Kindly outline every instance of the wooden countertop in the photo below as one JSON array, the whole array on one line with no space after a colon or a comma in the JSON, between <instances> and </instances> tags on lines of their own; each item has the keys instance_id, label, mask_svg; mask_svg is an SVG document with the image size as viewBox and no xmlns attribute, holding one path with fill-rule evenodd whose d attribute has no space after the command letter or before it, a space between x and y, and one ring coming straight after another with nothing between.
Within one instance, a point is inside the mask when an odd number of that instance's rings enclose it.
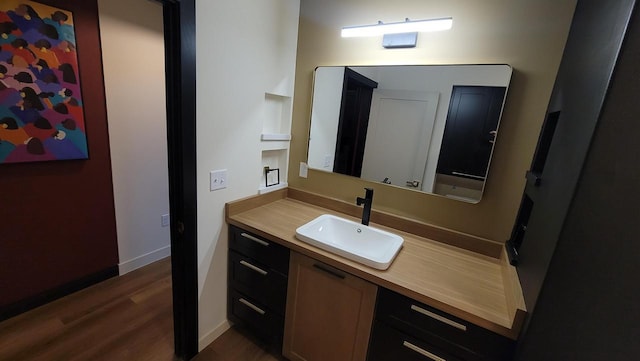
<instances>
[{"instance_id":1,"label":"wooden countertop","mask_svg":"<svg viewBox=\"0 0 640 361\"><path fill-rule=\"evenodd\" d=\"M359 222L358 218L348 215L354 210L334 200L323 200L323 206L335 201L337 206L323 207L290 197L302 198L299 191L293 192L286 189L229 203L226 207L226 219L228 223L244 228L282 245L364 279L434 307L477 325L516 340L526 315L522 293L514 268L508 264L504 251L497 258L446 244L374 222L373 212L371 226L398 234L404 238L403 247L389 268L384 271L376 270L307 244L295 238L295 230L300 226L323 214L332 214ZM344 208L347 214L335 210Z\"/></svg>"}]
</instances>

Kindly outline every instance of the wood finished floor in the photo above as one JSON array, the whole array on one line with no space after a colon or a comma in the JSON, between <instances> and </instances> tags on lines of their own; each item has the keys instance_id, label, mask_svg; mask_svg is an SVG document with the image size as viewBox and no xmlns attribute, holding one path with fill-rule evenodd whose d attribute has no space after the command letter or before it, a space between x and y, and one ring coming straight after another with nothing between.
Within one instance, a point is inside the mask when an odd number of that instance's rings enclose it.
<instances>
[{"instance_id":1,"label":"wood finished floor","mask_svg":"<svg viewBox=\"0 0 640 361\"><path fill-rule=\"evenodd\" d=\"M286 360L284 357L271 354L262 347L260 343L240 330L231 328L198 354L192 361L209 361L213 360L218 361L280 361Z\"/></svg>"},{"instance_id":2,"label":"wood finished floor","mask_svg":"<svg viewBox=\"0 0 640 361\"><path fill-rule=\"evenodd\" d=\"M0 361L41 360L45 361L56 360L151 360L156 361L173 360L173 333L170 259L166 258L120 277L113 278L0 323ZM271 355L236 329L230 329L194 358L199 361L269 361L282 360Z\"/></svg>"}]
</instances>

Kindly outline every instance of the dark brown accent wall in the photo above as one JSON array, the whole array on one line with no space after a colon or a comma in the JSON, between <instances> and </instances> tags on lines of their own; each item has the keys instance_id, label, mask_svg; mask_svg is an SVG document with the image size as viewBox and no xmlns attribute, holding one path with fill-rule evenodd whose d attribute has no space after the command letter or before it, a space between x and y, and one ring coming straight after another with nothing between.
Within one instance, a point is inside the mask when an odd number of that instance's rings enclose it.
<instances>
[{"instance_id":1,"label":"dark brown accent wall","mask_svg":"<svg viewBox=\"0 0 640 361\"><path fill-rule=\"evenodd\" d=\"M98 9L96 0L49 0L40 2L73 11L76 31L79 64L90 160L62 161L0 165L0 309L43 293L116 267L118 262L118 256L104 85L98 21Z\"/></svg>"}]
</instances>

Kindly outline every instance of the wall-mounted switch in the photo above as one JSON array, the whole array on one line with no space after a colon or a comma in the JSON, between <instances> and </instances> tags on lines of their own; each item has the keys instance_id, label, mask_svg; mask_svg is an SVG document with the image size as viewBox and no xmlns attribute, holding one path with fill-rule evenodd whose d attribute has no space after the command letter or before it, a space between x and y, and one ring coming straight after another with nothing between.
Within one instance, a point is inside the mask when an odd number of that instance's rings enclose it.
<instances>
[{"instance_id":1,"label":"wall-mounted switch","mask_svg":"<svg viewBox=\"0 0 640 361\"><path fill-rule=\"evenodd\" d=\"M162 227L166 227L170 225L170 219L169 214L165 214L161 216L161 225Z\"/></svg>"},{"instance_id":2,"label":"wall-mounted switch","mask_svg":"<svg viewBox=\"0 0 640 361\"><path fill-rule=\"evenodd\" d=\"M212 191L225 188L227 187L227 169L224 169L220 170L210 171L210 191Z\"/></svg>"}]
</instances>

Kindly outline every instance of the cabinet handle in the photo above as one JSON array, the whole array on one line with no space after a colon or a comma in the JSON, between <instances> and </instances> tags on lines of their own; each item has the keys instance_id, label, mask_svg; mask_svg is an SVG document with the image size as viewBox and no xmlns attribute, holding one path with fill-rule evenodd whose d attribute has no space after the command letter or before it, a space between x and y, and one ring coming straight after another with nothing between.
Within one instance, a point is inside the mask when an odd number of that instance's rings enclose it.
<instances>
[{"instance_id":1,"label":"cabinet handle","mask_svg":"<svg viewBox=\"0 0 640 361\"><path fill-rule=\"evenodd\" d=\"M243 260L242 259L239 263L244 266L254 271L263 275L267 275L268 272L254 265Z\"/></svg>"},{"instance_id":2,"label":"cabinet handle","mask_svg":"<svg viewBox=\"0 0 640 361\"><path fill-rule=\"evenodd\" d=\"M444 317L420 307L415 305L411 305L411 309L422 314L441 322L461 330L466 332L467 328L465 325L459 323Z\"/></svg>"},{"instance_id":3,"label":"cabinet handle","mask_svg":"<svg viewBox=\"0 0 640 361\"><path fill-rule=\"evenodd\" d=\"M250 302L244 299L245 298L240 298L239 301L241 303L260 314L260 315L264 315L266 312L260 308L256 306Z\"/></svg>"},{"instance_id":4,"label":"cabinet handle","mask_svg":"<svg viewBox=\"0 0 640 361\"><path fill-rule=\"evenodd\" d=\"M435 355L434 354L423 349L407 341L403 341L403 346L430 359L434 361L446 361L446 359L440 357Z\"/></svg>"},{"instance_id":5,"label":"cabinet handle","mask_svg":"<svg viewBox=\"0 0 640 361\"><path fill-rule=\"evenodd\" d=\"M246 233L241 233L241 236L257 243L263 246L268 247L270 244L267 242L253 236Z\"/></svg>"},{"instance_id":6,"label":"cabinet handle","mask_svg":"<svg viewBox=\"0 0 640 361\"><path fill-rule=\"evenodd\" d=\"M313 267L332 275L335 277L342 279L345 279L345 275L340 273L339 272L329 268L328 267L321 264L314 264Z\"/></svg>"}]
</instances>

